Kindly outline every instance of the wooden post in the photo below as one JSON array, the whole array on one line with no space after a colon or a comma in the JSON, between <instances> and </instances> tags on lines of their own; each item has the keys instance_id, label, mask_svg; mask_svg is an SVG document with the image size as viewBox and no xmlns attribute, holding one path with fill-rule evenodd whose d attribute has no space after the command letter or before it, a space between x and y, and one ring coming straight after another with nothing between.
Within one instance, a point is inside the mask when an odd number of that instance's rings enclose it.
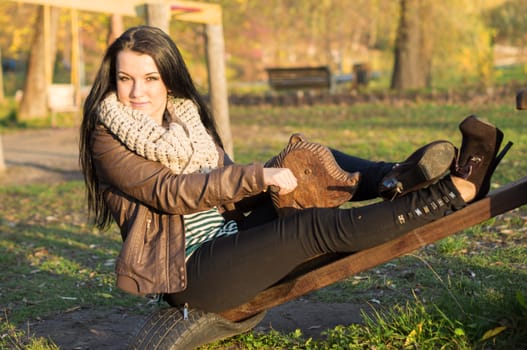
<instances>
[{"instance_id":1,"label":"wooden post","mask_svg":"<svg viewBox=\"0 0 527 350\"><path fill-rule=\"evenodd\" d=\"M207 50L211 107L217 126L219 135L222 139L227 153L233 158L233 145L229 119L227 86L225 72L225 58L221 8L219 4L189 1L177 1L177 5L174 5L172 0L155 0L155 2L145 4L146 0L122 0L118 1L98 0L17 0L23 2L45 5L46 24L44 30L46 38L46 52L51 51L49 40L50 30L49 18L50 14L49 6L66 7L78 10L113 13L121 15L146 17L146 24L160 28L169 35L169 26L173 7L179 7L183 12L175 16L177 20L201 23L206 23ZM49 69L46 73L46 81L51 84L52 73ZM44 60L52 59L45 55ZM75 25L72 18L72 27ZM78 45L77 50L82 49ZM50 64L45 65L51 68Z\"/></svg>"},{"instance_id":2,"label":"wooden post","mask_svg":"<svg viewBox=\"0 0 527 350\"><path fill-rule=\"evenodd\" d=\"M172 5L170 9L175 12L174 16L176 20L179 20L205 24L205 30L206 52L208 76L210 100L211 108L216 125L218 133L223 142L224 148L231 158L234 159L233 143L231 133L229 117L228 96L225 63L225 54L221 7L217 4L189 1L177 1L177 4Z\"/></svg>"},{"instance_id":3,"label":"wooden post","mask_svg":"<svg viewBox=\"0 0 527 350\"><path fill-rule=\"evenodd\" d=\"M146 6L146 21L148 25L160 28L162 30L169 35L169 30L170 18L171 14L169 5L159 2L161 3L148 3Z\"/></svg>"},{"instance_id":4,"label":"wooden post","mask_svg":"<svg viewBox=\"0 0 527 350\"><path fill-rule=\"evenodd\" d=\"M123 27L123 16L119 14L113 14L111 15L109 29L109 34L107 40L107 45L111 44L124 32Z\"/></svg>"},{"instance_id":5,"label":"wooden post","mask_svg":"<svg viewBox=\"0 0 527 350\"><path fill-rule=\"evenodd\" d=\"M71 46L72 44L71 59L71 75L70 79L74 89L74 105L78 107L81 105L81 95L80 93L81 87L79 69L80 62L79 47L80 49L79 33L78 14L78 10L74 9L71 9L71 31L72 39Z\"/></svg>"},{"instance_id":6,"label":"wooden post","mask_svg":"<svg viewBox=\"0 0 527 350\"><path fill-rule=\"evenodd\" d=\"M50 5L44 5L43 13L44 21L43 19L44 29L44 63L45 80L46 86L46 91L48 87L52 82L52 63L53 61L51 55L51 45L50 41L51 31L51 13Z\"/></svg>"},{"instance_id":7,"label":"wooden post","mask_svg":"<svg viewBox=\"0 0 527 350\"><path fill-rule=\"evenodd\" d=\"M223 34L223 28L221 24L206 24L206 38L209 86L210 91L211 107L218 130L219 135L224 145L225 150L233 160L234 158L232 137L229 120L228 97L225 67L225 54Z\"/></svg>"},{"instance_id":8,"label":"wooden post","mask_svg":"<svg viewBox=\"0 0 527 350\"><path fill-rule=\"evenodd\" d=\"M49 101L49 90L52 83L53 77L53 71L52 62L54 62L51 56L51 42L50 44L51 36L51 12L50 5L44 5L43 14L43 22L44 40L43 38L44 46L44 58L45 94L46 108L49 112L48 99ZM56 127L56 121L55 114L52 110L50 121L51 127Z\"/></svg>"}]
</instances>

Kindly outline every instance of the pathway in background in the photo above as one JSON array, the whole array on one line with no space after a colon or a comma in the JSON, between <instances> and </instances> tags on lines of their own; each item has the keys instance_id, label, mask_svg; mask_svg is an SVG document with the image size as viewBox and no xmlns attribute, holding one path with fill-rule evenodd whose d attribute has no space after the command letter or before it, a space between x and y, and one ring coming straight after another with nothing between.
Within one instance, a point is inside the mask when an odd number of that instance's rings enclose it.
<instances>
[{"instance_id":1,"label":"pathway in background","mask_svg":"<svg viewBox=\"0 0 527 350\"><path fill-rule=\"evenodd\" d=\"M7 171L0 175L0 185L7 185L35 183L51 183L75 179L82 179L78 162L78 128L66 128L64 129L51 129L29 130L2 135L4 155Z\"/></svg>"}]
</instances>

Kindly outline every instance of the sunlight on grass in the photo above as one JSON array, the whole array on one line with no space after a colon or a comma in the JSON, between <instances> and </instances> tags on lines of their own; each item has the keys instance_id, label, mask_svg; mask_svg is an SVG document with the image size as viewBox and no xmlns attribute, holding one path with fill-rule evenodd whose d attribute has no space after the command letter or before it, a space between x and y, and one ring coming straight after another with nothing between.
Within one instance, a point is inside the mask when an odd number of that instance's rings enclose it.
<instances>
[{"instance_id":1,"label":"sunlight on grass","mask_svg":"<svg viewBox=\"0 0 527 350\"><path fill-rule=\"evenodd\" d=\"M78 200L83 197L83 183L73 182L57 185L36 185L15 187L0 189L4 200L0 206L0 260L9 264L10 269L4 272L0 278L2 289L0 296L0 304L5 305L11 314L10 319L15 323L36 315L44 316L81 305L93 305L126 306L139 311L138 302L144 303L144 299L128 295L115 289L114 266L121 244L120 233L114 228L106 232L99 232L88 226L83 202ZM102 299L101 295L111 296Z\"/></svg>"},{"instance_id":2,"label":"sunlight on grass","mask_svg":"<svg viewBox=\"0 0 527 350\"><path fill-rule=\"evenodd\" d=\"M527 337L527 307L523 307L527 285L527 207L522 207L382 265L306 296L311 299L332 302L350 302L364 306L363 324L340 326L326 331L324 340L306 339L300 330L290 334L250 332L202 349L234 348L239 349L362 349L366 348L393 349L409 348L482 349L508 349L517 344L525 345ZM4 316L0 316L0 348L8 348L13 343L47 342L43 339L32 339L23 332L25 321L81 306L98 307L121 306L132 312L143 313L148 311L145 299L128 295L115 289L114 265L122 242L116 226L103 233L93 229L87 222L83 183L74 181L56 185L17 186L0 188L0 264L5 267L0 276L0 302ZM267 161L284 147L292 133L300 132L310 139L358 156L375 160L400 161L418 147L435 139L447 139L459 146L461 139L458 124L465 116L474 113L497 124L515 144L495 173L493 187L519 179L527 174L527 114L516 111L511 104L439 105L431 103L396 105L384 105L372 103L346 106L274 107L231 107L236 162ZM27 348L33 350L55 350L52 344ZM13 126L6 120L2 127Z\"/></svg>"},{"instance_id":3,"label":"sunlight on grass","mask_svg":"<svg viewBox=\"0 0 527 350\"><path fill-rule=\"evenodd\" d=\"M254 161L265 161L285 147L291 133L298 132L302 133L312 141L321 142L331 147L368 159L398 161L402 160L414 149L436 139L446 139L459 146L462 138L457 126L466 115L475 114L497 124L504 132L507 140L512 140L515 144L496 171L494 184L502 184L517 179L527 168L527 164L522 160L527 159L527 135L523 131L527 126L527 120L521 112L516 111L512 105L457 106L426 104L419 104L397 107L372 104L363 104L347 106L308 107L295 108L289 107L267 108L233 106L231 114L236 160L243 163Z\"/></svg>"},{"instance_id":4,"label":"sunlight on grass","mask_svg":"<svg viewBox=\"0 0 527 350\"><path fill-rule=\"evenodd\" d=\"M25 332L18 329L13 325L7 322L0 322L0 349L41 350L60 350L60 348L51 341L42 337L32 337Z\"/></svg>"}]
</instances>

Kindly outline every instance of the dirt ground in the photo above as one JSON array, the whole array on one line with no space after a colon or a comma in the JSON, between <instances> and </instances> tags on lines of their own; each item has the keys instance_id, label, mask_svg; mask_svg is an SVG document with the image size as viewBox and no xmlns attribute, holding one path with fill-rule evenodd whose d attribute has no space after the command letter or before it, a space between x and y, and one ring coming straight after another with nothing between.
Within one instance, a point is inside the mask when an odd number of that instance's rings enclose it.
<instances>
[{"instance_id":1,"label":"dirt ground","mask_svg":"<svg viewBox=\"0 0 527 350\"><path fill-rule=\"evenodd\" d=\"M0 177L0 186L34 183L48 183L81 178L78 165L78 129L49 129L45 130L26 131L1 136L7 170ZM106 309L81 308L56 315L50 318L29 321L26 329L38 336L48 337L62 349L81 350L93 349L100 350L121 350L145 316L132 315L122 308ZM268 310L266 317L255 329L262 331L273 329L283 332L290 332L300 328L305 336L319 337L321 332L340 324L360 323L360 307L354 304L330 303L322 303L302 298Z\"/></svg>"}]
</instances>

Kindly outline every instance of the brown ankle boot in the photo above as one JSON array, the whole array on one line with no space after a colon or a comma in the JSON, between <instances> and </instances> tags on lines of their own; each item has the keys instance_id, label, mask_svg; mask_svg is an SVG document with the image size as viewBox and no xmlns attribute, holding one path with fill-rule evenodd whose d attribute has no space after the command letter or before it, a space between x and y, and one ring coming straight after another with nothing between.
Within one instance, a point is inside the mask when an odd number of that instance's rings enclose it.
<instances>
[{"instance_id":1,"label":"brown ankle boot","mask_svg":"<svg viewBox=\"0 0 527 350\"><path fill-rule=\"evenodd\" d=\"M456 151L451 142L440 140L428 144L420 148L411 154L405 161L394 166L392 170L384 177L379 186L379 193L381 197L391 200L410 192L426 187L435 182L445 175L451 167L455 157Z\"/></svg>"},{"instance_id":2,"label":"brown ankle boot","mask_svg":"<svg viewBox=\"0 0 527 350\"><path fill-rule=\"evenodd\" d=\"M497 156L501 144L503 139L503 132L490 123L483 121L474 115L470 115L460 123L459 128L462 134L462 144L456 161L451 170L451 174L462 178L473 183L476 188L476 195L474 200L478 200L486 196L490 189L490 181L493 173L498 164L513 144L510 142L505 146L501 153Z\"/></svg>"}]
</instances>

